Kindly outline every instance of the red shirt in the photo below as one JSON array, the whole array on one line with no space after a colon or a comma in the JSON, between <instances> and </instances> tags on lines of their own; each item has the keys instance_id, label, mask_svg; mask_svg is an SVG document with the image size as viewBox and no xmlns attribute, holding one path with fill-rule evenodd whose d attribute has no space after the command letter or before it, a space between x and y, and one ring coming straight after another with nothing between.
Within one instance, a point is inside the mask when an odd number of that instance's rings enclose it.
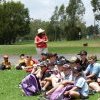
<instances>
[{"instance_id":1,"label":"red shirt","mask_svg":"<svg viewBox=\"0 0 100 100\"><path fill-rule=\"evenodd\" d=\"M41 38L38 36L35 37L35 43L37 48L47 48L47 42L44 41L48 41L48 39L46 35Z\"/></svg>"}]
</instances>

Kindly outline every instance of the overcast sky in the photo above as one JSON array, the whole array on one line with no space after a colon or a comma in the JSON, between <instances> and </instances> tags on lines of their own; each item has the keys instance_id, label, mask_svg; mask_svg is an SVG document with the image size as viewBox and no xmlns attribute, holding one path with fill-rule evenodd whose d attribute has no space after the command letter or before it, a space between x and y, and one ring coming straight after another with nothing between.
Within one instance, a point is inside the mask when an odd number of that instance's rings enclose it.
<instances>
[{"instance_id":1,"label":"overcast sky","mask_svg":"<svg viewBox=\"0 0 100 100\"><path fill-rule=\"evenodd\" d=\"M58 7L62 4L68 5L68 1L70 0L13 0L14 1L20 1L25 4L25 8L26 6L29 10L29 13L31 18L36 19L46 20L46 21L50 19L51 15L52 16L55 9L55 6L59 6ZM92 11L92 7L90 3L91 0L82 0L86 9L84 17L84 21L85 21L87 26L92 25L93 25L94 21L93 12ZM11 1L11 0L7 0L7 1Z\"/></svg>"}]
</instances>

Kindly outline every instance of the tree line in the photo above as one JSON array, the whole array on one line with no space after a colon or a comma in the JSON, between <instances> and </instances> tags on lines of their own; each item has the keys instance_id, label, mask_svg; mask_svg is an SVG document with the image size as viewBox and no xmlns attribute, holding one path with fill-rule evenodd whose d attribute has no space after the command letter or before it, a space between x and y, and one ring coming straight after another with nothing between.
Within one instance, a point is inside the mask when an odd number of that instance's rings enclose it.
<instances>
[{"instance_id":1,"label":"tree line","mask_svg":"<svg viewBox=\"0 0 100 100\"><path fill-rule=\"evenodd\" d=\"M78 40L87 35L96 34L100 33L99 32L99 27L98 25L86 27L84 20L83 22L83 17L85 13L85 8L83 3L82 0L69 0L69 2L67 6L63 4L59 7L57 6L55 7L53 15L51 17L50 21L43 21L39 19L33 19L33 20L29 17L29 13L28 8L25 8L24 4L20 3L22 2L17 2L9 1L11 2L6 2L6 0L3 0L3 3L1 0L0 7L0 44L12 44L16 42L17 40L21 39L26 40L30 40L34 38L37 32L38 27L39 28L43 28L45 29L50 41L54 41L69 40ZM99 0L91 0L91 6L92 4L95 20L96 21L100 22L100 4Z\"/></svg>"},{"instance_id":2,"label":"tree line","mask_svg":"<svg viewBox=\"0 0 100 100\"><path fill-rule=\"evenodd\" d=\"M29 26L30 22L29 13L28 9L24 7L24 5L20 2L16 2L16 3L12 1L13 2L6 2L0 3L0 44L11 44L16 42L16 38L19 36L23 36L29 33L30 32L30 28Z\"/></svg>"}]
</instances>

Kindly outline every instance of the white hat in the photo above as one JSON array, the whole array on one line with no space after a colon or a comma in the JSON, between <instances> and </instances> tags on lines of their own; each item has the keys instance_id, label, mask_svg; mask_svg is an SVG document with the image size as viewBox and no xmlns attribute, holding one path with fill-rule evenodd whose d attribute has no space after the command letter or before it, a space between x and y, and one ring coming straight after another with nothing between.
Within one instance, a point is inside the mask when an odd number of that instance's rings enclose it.
<instances>
[{"instance_id":1,"label":"white hat","mask_svg":"<svg viewBox=\"0 0 100 100\"><path fill-rule=\"evenodd\" d=\"M40 28L39 30L38 28L38 33L36 34L39 34L45 32L45 30L44 30Z\"/></svg>"},{"instance_id":2,"label":"white hat","mask_svg":"<svg viewBox=\"0 0 100 100\"><path fill-rule=\"evenodd\" d=\"M73 62L77 61L78 58L76 56L72 56L74 57L70 57L72 58L68 61Z\"/></svg>"}]
</instances>

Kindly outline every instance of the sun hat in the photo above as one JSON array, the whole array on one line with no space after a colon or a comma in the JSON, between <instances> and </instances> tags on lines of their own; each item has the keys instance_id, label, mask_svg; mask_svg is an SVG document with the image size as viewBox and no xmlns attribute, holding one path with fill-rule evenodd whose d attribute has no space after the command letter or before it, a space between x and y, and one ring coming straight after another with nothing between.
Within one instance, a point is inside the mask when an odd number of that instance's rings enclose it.
<instances>
[{"instance_id":1,"label":"sun hat","mask_svg":"<svg viewBox=\"0 0 100 100\"><path fill-rule=\"evenodd\" d=\"M36 31L38 31L37 35L38 34L45 32L46 31L40 28Z\"/></svg>"},{"instance_id":2,"label":"sun hat","mask_svg":"<svg viewBox=\"0 0 100 100\"><path fill-rule=\"evenodd\" d=\"M76 55L87 55L87 52L85 50L83 50L81 51Z\"/></svg>"},{"instance_id":3,"label":"sun hat","mask_svg":"<svg viewBox=\"0 0 100 100\"><path fill-rule=\"evenodd\" d=\"M78 58L76 56L72 56L69 60L70 63L72 63L76 62Z\"/></svg>"}]
</instances>

